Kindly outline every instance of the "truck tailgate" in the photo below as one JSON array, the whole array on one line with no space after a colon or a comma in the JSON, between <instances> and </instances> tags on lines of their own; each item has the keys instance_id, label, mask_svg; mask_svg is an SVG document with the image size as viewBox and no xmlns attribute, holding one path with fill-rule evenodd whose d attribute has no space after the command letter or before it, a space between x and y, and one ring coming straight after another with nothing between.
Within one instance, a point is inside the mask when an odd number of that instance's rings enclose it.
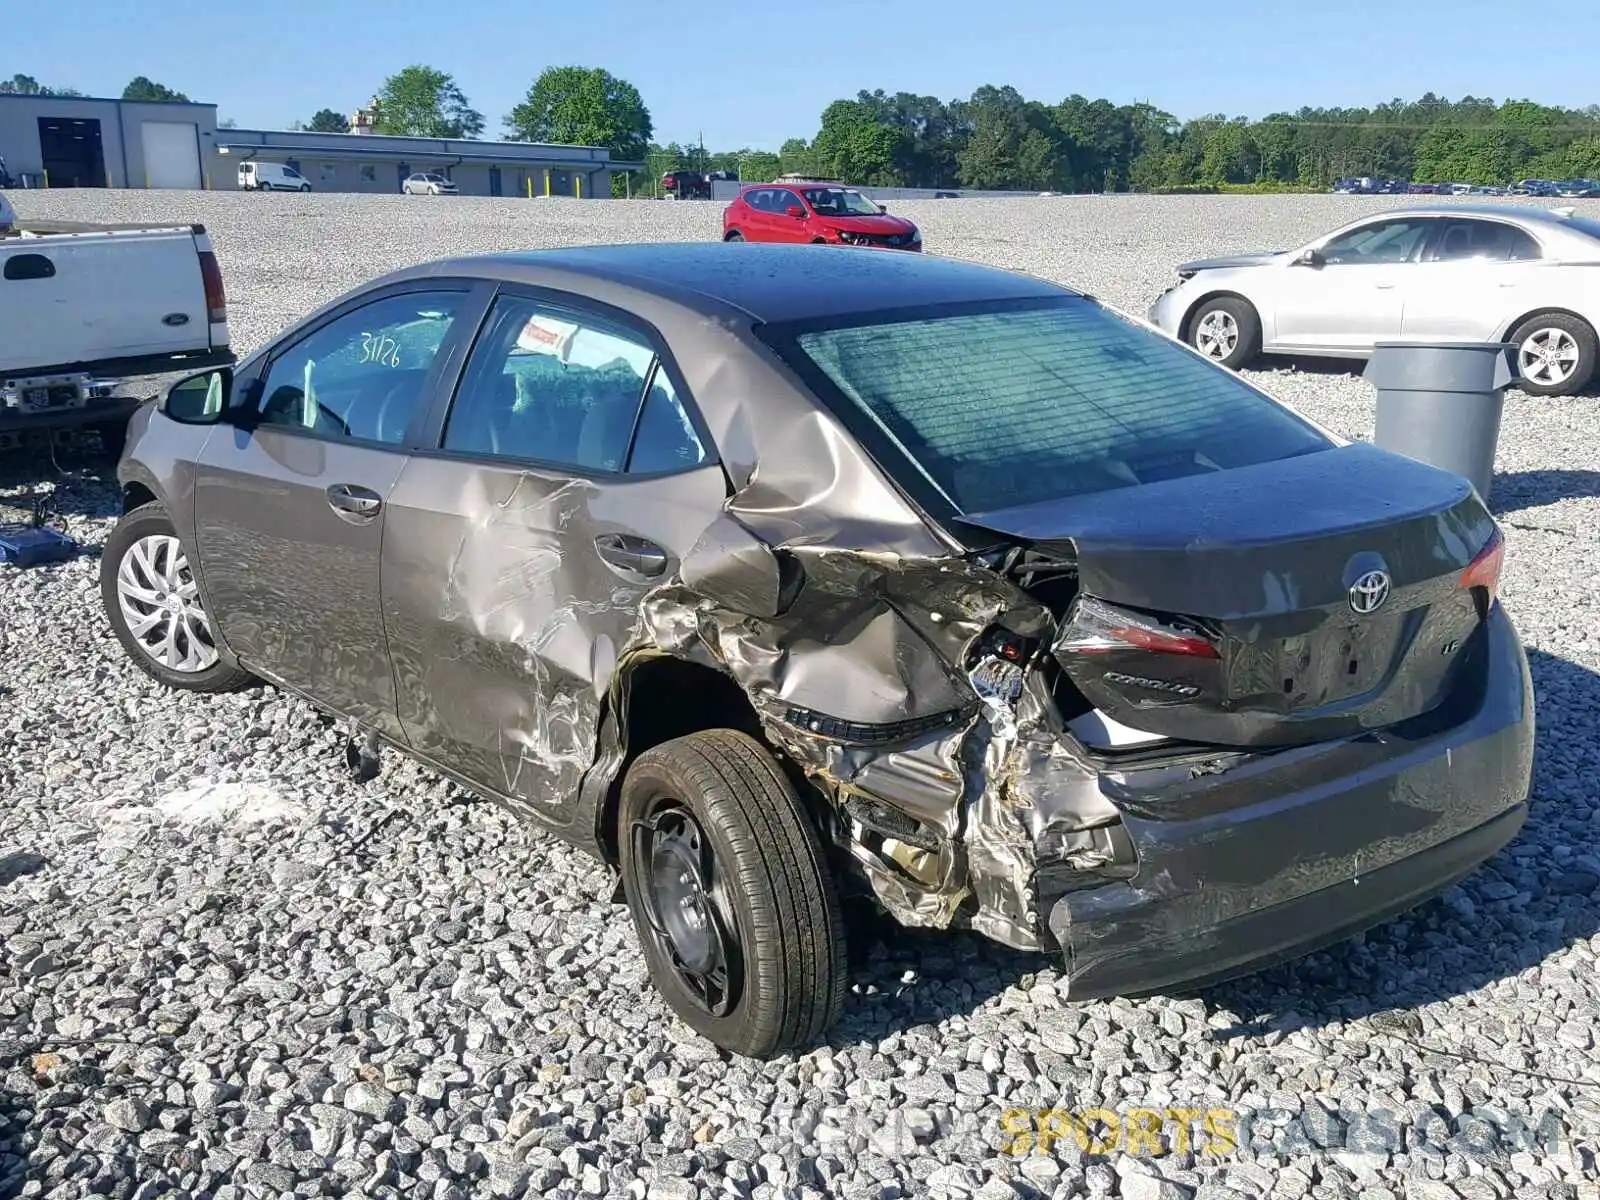
<instances>
[{"instance_id":1,"label":"truck tailgate","mask_svg":"<svg viewBox=\"0 0 1600 1200\"><path fill-rule=\"evenodd\" d=\"M0 242L0 330L0 375L21 375L59 366L192 353L228 343L226 324L212 325L200 255L204 235L187 227L56 234Z\"/></svg>"}]
</instances>

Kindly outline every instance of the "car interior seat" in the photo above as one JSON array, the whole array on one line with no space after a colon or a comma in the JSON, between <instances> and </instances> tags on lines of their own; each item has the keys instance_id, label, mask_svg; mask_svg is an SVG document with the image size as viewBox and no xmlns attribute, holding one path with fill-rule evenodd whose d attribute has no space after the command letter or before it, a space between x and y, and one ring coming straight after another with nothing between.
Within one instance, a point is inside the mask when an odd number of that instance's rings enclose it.
<instances>
[{"instance_id":1,"label":"car interior seat","mask_svg":"<svg viewBox=\"0 0 1600 1200\"><path fill-rule=\"evenodd\" d=\"M589 384L586 410L578 439L574 462L586 468L615 472L623 470L635 417L642 394L642 382L632 369L625 367L621 369L607 368L593 372Z\"/></svg>"}]
</instances>

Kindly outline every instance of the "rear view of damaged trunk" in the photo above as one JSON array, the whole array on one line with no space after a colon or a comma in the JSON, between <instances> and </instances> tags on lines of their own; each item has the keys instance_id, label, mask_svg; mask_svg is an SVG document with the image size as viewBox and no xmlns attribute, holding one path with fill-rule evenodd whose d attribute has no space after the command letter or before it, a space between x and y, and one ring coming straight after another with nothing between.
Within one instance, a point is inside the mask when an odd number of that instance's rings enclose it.
<instances>
[{"instance_id":1,"label":"rear view of damaged trunk","mask_svg":"<svg viewBox=\"0 0 1600 1200\"><path fill-rule=\"evenodd\" d=\"M1426 715L1478 679L1471 662L1499 576L1499 531L1465 483L1358 445L1250 467L963 518L966 558L899 558L818 547L788 548L798 583L775 615L756 621L701 607L699 638L746 688L771 737L828 797L832 835L878 902L905 925L970 928L1021 950L1053 949L1048 913L1060 898L1136 878L1141 824L1128 818L1125 787L1225 774L1282 751L1342 741Z\"/></svg>"},{"instance_id":2,"label":"rear view of damaged trunk","mask_svg":"<svg viewBox=\"0 0 1600 1200\"><path fill-rule=\"evenodd\" d=\"M1154 737L1221 748L1262 749L1309 744L1388 727L1437 709L1460 683L1460 666L1499 578L1499 534L1485 509L1465 482L1362 447L1352 446L1225 473L1078 497L1049 505L971 518L973 525L1028 541L1035 555L1051 552L1075 571L1076 589L1064 608L1051 652L1077 693L1111 723Z\"/></svg>"}]
</instances>

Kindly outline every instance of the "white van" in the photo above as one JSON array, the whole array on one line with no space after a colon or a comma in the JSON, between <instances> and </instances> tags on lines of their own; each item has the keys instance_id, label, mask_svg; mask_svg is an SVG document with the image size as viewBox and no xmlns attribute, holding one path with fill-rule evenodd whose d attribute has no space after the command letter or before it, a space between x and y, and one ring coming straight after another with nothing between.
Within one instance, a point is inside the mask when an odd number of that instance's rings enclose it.
<instances>
[{"instance_id":1,"label":"white van","mask_svg":"<svg viewBox=\"0 0 1600 1200\"><path fill-rule=\"evenodd\" d=\"M238 187L248 190L285 190L307 192L312 190L311 183L291 167L279 163L269 162L246 161L238 165Z\"/></svg>"}]
</instances>

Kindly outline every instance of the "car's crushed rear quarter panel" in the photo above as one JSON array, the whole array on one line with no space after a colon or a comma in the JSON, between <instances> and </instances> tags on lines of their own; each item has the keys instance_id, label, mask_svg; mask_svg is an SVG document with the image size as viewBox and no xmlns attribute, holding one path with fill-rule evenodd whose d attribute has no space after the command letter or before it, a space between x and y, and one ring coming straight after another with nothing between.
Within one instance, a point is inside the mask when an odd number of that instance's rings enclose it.
<instances>
[{"instance_id":1,"label":"car's crushed rear quarter panel","mask_svg":"<svg viewBox=\"0 0 1600 1200\"><path fill-rule=\"evenodd\" d=\"M1054 707L1036 678L1016 701L983 697L971 679L973 643L996 625L1043 647L1055 626L1049 609L994 571L965 560L912 510L849 436L752 339L710 320L677 331L660 315L721 455L731 494L667 582L644 598L637 637L620 655L612 702L620 706L631 664L664 653L722 670L744 688L770 740L812 778L829 804L834 835L880 902L903 923L928 926L969 925L1017 947L1040 948L1048 937L1034 902L1035 842L1050 830L1065 848L1072 830L1116 821L1115 809L1097 792L1093 774L1063 755ZM615 766L618 755L602 745L597 771ZM799 577L804 585L790 595L785 581Z\"/></svg>"}]
</instances>

